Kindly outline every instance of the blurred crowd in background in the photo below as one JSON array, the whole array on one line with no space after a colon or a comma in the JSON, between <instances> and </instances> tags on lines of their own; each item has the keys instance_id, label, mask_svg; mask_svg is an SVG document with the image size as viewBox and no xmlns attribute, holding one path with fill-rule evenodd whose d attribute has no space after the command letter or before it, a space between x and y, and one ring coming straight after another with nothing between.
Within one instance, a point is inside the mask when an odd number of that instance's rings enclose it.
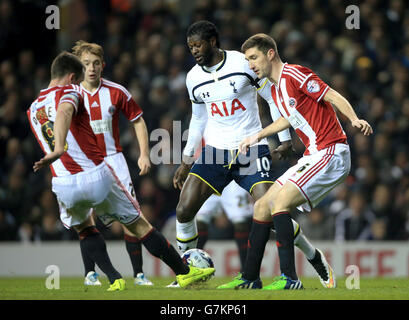
<instances>
[{"instance_id":1,"label":"blurred crowd in background","mask_svg":"<svg viewBox=\"0 0 409 320\"><path fill-rule=\"evenodd\" d=\"M343 0L270 1L256 0L160 0L82 0L60 1L60 30L47 30L45 8L53 1L22 1L0 0L0 241L37 241L77 239L77 235L63 227L59 220L58 205L49 185L52 177L49 169L33 174L32 164L43 156L29 128L26 111L40 90L48 86L50 63L61 50L69 50L78 39L101 44L105 51L106 66L102 76L126 87L143 109L149 132L159 128L167 129L171 137L162 152L172 154L172 135L174 120L182 123L182 132L189 126L191 107L185 85L186 74L194 64L186 45L186 29L193 22L204 19L214 22L220 30L222 49L238 50L245 39L258 32L270 34L277 42L282 61L307 66L350 101L359 116L365 118L373 126L374 134L366 138L340 117L352 151L352 167L349 178L309 214L293 213L293 217L300 222L305 234L312 240L409 240L409 79L409 5L403 0L365 0L358 4L360 17L358 30L345 28L346 6ZM137 162L139 151L132 127L125 119L121 119L121 141L142 211L155 227L161 230L174 215L180 191L173 188L172 178L178 164L155 164L148 175L140 177ZM233 232L231 223L222 215L214 219L209 238L229 239ZM290 161L274 161L278 174L294 164L304 150L300 142L294 135L293 143L297 152ZM115 223L111 228L100 227L106 239L122 239L122 229ZM260 112L264 126L271 121L266 104L260 100ZM278 144L276 137L271 137L271 148ZM151 141L152 148L159 141Z\"/></svg>"}]
</instances>

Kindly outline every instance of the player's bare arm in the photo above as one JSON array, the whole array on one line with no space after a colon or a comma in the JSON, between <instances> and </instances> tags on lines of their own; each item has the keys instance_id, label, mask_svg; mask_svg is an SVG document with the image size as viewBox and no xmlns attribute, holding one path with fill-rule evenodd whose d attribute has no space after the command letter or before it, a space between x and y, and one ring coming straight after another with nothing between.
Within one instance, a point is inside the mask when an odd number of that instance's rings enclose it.
<instances>
[{"instance_id":1,"label":"player's bare arm","mask_svg":"<svg viewBox=\"0 0 409 320\"><path fill-rule=\"evenodd\" d=\"M182 162L181 164L176 171L173 178L173 182L174 188L182 190L183 185L187 178L194 161L194 157L191 157L183 154L182 157Z\"/></svg>"},{"instance_id":2,"label":"player's bare arm","mask_svg":"<svg viewBox=\"0 0 409 320\"><path fill-rule=\"evenodd\" d=\"M358 118L355 112L349 102L340 94L334 89L330 88L324 96L324 100L331 103L334 106L344 115L350 120L353 127L360 129L363 134L367 136L373 133L373 129L367 121Z\"/></svg>"},{"instance_id":3,"label":"player's bare arm","mask_svg":"<svg viewBox=\"0 0 409 320\"><path fill-rule=\"evenodd\" d=\"M275 103L271 99L271 84L266 78L265 81L261 83L261 87L257 92L257 103L259 106L262 105L263 101L267 102L272 120L275 121L281 117L281 115ZM272 155L278 155L279 160L283 160L289 158L295 151L292 144L290 131L287 129L277 134L281 144L275 149L271 151Z\"/></svg>"},{"instance_id":4,"label":"player's bare arm","mask_svg":"<svg viewBox=\"0 0 409 320\"><path fill-rule=\"evenodd\" d=\"M290 128L291 125L290 125L289 121L282 117L281 117L272 123L256 134L253 135L243 140L239 145L239 149L241 153L246 154L250 146L258 142L262 139L272 135L286 129Z\"/></svg>"},{"instance_id":5,"label":"player's bare arm","mask_svg":"<svg viewBox=\"0 0 409 320\"><path fill-rule=\"evenodd\" d=\"M144 175L149 172L151 168L151 164L149 156L149 151L148 132L145 121L142 117L139 117L133 124L140 150L140 155L138 159L138 165L140 169L139 176Z\"/></svg>"},{"instance_id":6,"label":"player's bare arm","mask_svg":"<svg viewBox=\"0 0 409 320\"><path fill-rule=\"evenodd\" d=\"M43 168L48 166L56 160L59 159L64 152L64 147L69 128L70 128L72 118L74 111L74 106L70 103L62 103L59 107L57 111L56 118L54 125L54 133L55 143L54 150L35 163L33 167L34 171L35 172Z\"/></svg>"}]
</instances>

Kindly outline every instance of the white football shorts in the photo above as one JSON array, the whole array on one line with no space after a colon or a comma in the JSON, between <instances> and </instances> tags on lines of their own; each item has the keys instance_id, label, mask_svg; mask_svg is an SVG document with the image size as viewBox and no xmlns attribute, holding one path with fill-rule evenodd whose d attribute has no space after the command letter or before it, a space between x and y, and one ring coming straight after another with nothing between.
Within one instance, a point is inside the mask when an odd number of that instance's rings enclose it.
<instances>
[{"instance_id":1,"label":"white football shorts","mask_svg":"<svg viewBox=\"0 0 409 320\"><path fill-rule=\"evenodd\" d=\"M297 164L290 168L281 176L275 181L282 186L288 181L294 184L300 191L307 201L297 208L301 211L309 211L320 203L323 199L331 190L344 181L344 179L348 176L351 166L350 147L346 144L339 143L321 150L315 154L304 156L298 160Z\"/></svg>"},{"instance_id":2,"label":"white football shorts","mask_svg":"<svg viewBox=\"0 0 409 320\"><path fill-rule=\"evenodd\" d=\"M88 170L74 175L59 177L54 177L52 181L53 191L56 194L60 209L60 218L65 227L69 229L73 226L81 224L87 219L94 209L101 221L107 226L115 220L126 225L135 222L140 216L140 209L138 203L129 190L129 185L124 185L115 171L107 162L102 163L92 170ZM122 154L117 159L124 158Z\"/></svg>"}]
</instances>

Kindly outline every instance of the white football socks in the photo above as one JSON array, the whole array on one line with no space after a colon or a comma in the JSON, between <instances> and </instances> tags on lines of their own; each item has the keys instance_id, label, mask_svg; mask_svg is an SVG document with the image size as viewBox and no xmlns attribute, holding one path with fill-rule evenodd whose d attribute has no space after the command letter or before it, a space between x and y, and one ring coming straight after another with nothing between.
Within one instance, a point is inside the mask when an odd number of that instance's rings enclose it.
<instances>
[{"instance_id":1,"label":"white football socks","mask_svg":"<svg viewBox=\"0 0 409 320\"><path fill-rule=\"evenodd\" d=\"M176 219L176 238L178 247L181 252L184 252L190 249L197 248L198 234L196 222L196 221L195 217L194 219L188 222L184 223L178 222Z\"/></svg>"},{"instance_id":2,"label":"white football socks","mask_svg":"<svg viewBox=\"0 0 409 320\"><path fill-rule=\"evenodd\" d=\"M310 260L314 258L315 254L315 248L304 235L299 225L296 221L292 219L294 231L295 238L294 239L294 245L298 247L304 254L308 260Z\"/></svg>"}]
</instances>

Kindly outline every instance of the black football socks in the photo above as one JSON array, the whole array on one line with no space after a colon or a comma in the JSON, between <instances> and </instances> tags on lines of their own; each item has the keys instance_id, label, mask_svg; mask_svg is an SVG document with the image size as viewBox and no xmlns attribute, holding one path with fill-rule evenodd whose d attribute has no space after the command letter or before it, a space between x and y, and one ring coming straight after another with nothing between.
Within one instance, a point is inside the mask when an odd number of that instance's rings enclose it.
<instances>
[{"instance_id":1,"label":"black football socks","mask_svg":"<svg viewBox=\"0 0 409 320\"><path fill-rule=\"evenodd\" d=\"M282 273L294 280L298 279L295 268L294 245L294 230L292 221L289 212L280 212L273 215L273 222L275 227L276 235L276 243L278 251L280 262L280 268Z\"/></svg>"},{"instance_id":2,"label":"black football socks","mask_svg":"<svg viewBox=\"0 0 409 320\"><path fill-rule=\"evenodd\" d=\"M87 251L86 249L85 251L85 246L81 245L81 243L80 241L80 246L82 258L84 266L85 271L85 275L86 277L89 272L94 271L95 273L95 263L91 258ZM91 233L93 232L93 229L86 231L86 229L82 231L84 232L85 231ZM81 241L81 235L80 236L79 235Z\"/></svg>"},{"instance_id":3,"label":"black football socks","mask_svg":"<svg viewBox=\"0 0 409 320\"><path fill-rule=\"evenodd\" d=\"M121 274L114 268L111 262L107 252L106 245L105 241L103 237L95 226L91 226L86 228L79 233L80 243L81 250L82 254L88 256L91 260L95 262L100 269L106 274L111 284L117 279L122 278Z\"/></svg>"},{"instance_id":4,"label":"black football socks","mask_svg":"<svg viewBox=\"0 0 409 320\"><path fill-rule=\"evenodd\" d=\"M166 239L163 235L154 228L146 235L140 239L141 242L152 255L160 259L165 263L173 270L176 275L181 274L185 274L189 273L189 267L183 263L181 258L176 250Z\"/></svg>"},{"instance_id":5,"label":"black football socks","mask_svg":"<svg viewBox=\"0 0 409 320\"><path fill-rule=\"evenodd\" d=\"M271 230L272 223L260 221L253 219L253 221L248 239L248 244L246 261L243 272L242 276L244 279L252 281L258 279L260 275L260 269L265 249L266 244L269 239Z\"/></svg>"},{"instance_id":6,"label":"black football socks","mask_svg":"<svg viewBox=\"0 0 409 320\"><path fill-rule=\"evenodd\" d=\"M140 240L136 237L125 234L124 235L125 242L126 246L126 249L129 255L133 269L134 275L134 277L136 277L138 273L142 273L143 271L142 267L143 263L142 252L142 245Z\"/></svg>"}]
</instances>

